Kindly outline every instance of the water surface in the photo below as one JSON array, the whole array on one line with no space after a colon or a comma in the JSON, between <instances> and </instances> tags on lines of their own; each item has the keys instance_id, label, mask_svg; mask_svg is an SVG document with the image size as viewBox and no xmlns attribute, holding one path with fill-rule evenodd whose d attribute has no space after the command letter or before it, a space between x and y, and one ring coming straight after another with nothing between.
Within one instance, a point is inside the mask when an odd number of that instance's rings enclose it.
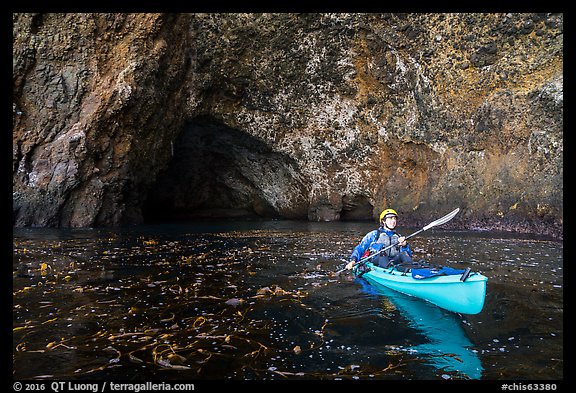
<instances>
[{"instance_id":1,"label":"water surface","mask_svg":"<svg viewBox=\"0 0 576 393\"><path fill-rule=\"evenodd\" d=\"M476 315L462 315L446 311L423 301L391 291L379 290L349 274L336 275L357 242L375 226L371 223L315 223L284 221L225 222L215 221L175 225L144 225L121 229L15 229L13 233L13 377L19 379L120 379L124 380L231 379L314 379L319 380L350 379L383 380L486 379L562 380L563 376L563 243L526 235L485 232L431 230L409 240L416 258L460 268L469 267L489 277L484 311ZM411 228L399 228L404 235L414 232Z\"/></svg>"}]
</instances>

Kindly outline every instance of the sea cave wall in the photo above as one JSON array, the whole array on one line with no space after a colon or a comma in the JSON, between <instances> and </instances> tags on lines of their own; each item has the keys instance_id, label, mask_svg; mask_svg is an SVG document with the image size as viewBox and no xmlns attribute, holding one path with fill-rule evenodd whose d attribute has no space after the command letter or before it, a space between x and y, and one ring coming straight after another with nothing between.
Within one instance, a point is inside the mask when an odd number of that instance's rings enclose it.
<instances>
[{"instance_id":1,"label":"sea cave wall","mask_svg":"<svg viewBox=\"0 0 576 393\"><path fill-rule=\"evenodd\" d=\"M13 14L13 226L70 227L109 226L141 223L150 220L253 216L321 221L374 219L384 207L394 207L402 216L404 225L422 225L460 206L462 212L449 224L457 228L514 230L563 237L563 15L554 13L280 14L233 13L229 14L25 14Z\"/></svg>"}]
</instances>

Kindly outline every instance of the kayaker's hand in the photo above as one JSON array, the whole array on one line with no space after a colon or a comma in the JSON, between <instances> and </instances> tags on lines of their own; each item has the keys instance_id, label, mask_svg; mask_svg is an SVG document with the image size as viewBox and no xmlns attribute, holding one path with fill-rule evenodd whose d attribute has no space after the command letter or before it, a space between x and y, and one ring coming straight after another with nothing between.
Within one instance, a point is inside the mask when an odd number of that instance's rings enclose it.
<instances>
[{"instance_id":1,"label":"kayaker's hand","mask_svg":"<svg viewBox=\"0 0 576 393\"><path fill-rule=\"evenodd\" d=\"M403 236L399 238L398 241L400 245L400 246L405 247L407 243L406 242L406 238Z\"/></svg>"},{"instance_id":2,"label":"kayaker's hand","mask_svg":"<svg viewBox=\"0 0 576 393\"><path fill-rule=\"evenodd\" d=\"M344 267L348 270L352 269L352 268L356 262L355 260L352 260Z\"/></svg>"}]
</instances>

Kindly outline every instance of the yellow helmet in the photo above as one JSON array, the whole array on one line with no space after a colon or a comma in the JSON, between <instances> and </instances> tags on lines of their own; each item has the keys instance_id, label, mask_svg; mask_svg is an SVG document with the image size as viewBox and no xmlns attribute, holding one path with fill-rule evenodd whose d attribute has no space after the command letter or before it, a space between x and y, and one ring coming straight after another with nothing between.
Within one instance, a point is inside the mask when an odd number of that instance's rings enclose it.
<instances>
[{"instance_id":1,"label":"yellow helmet","mask_svg":"<svg viewBox=\"0 0 576 393\"><path fill-rule=\"evenodd\" d=\"M394 210L389 208L382 211L382 213L380 215L380 222L388 216L398 216L397 212Z\"/></svg>"}]
</instances>

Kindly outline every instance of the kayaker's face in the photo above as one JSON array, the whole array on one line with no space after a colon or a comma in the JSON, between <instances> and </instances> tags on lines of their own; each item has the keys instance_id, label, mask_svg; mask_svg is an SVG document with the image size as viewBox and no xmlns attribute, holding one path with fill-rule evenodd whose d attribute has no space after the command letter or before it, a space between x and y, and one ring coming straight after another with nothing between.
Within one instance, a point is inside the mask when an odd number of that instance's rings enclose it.
<instances>
[{"instance_id":1,"label":"kayaker's face","mask_svg":"<svg viewBox=\"0 0 576 393\"><path fill-rule=\"evenodd\" d=\"M393 216L392 216L385 218L385 226L390 229L394 229L396 227L397 223L397 217Z\"/></svg>"}]
</instances>

